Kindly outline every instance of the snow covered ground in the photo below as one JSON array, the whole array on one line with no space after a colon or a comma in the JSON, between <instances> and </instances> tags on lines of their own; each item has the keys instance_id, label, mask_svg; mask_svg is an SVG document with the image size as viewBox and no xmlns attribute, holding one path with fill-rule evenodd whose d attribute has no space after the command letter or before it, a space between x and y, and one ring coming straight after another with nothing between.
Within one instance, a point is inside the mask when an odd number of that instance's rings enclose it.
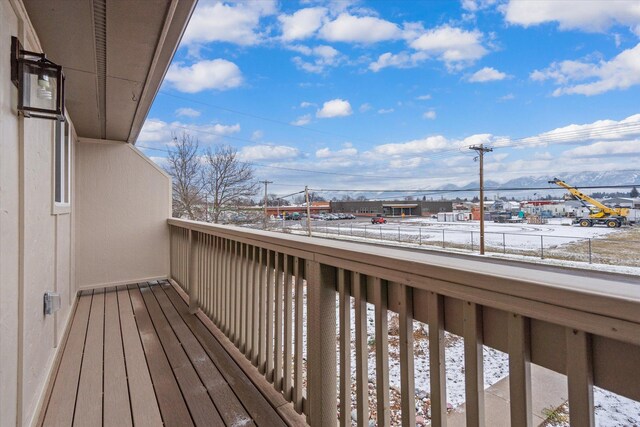
<instances>
[{"instance_id":1,"label":"snow covered ground","mask_svg":"<svg viewBox=\"0 0 640 427\"><path fill-rule=\"evenodd\" d=\"M604 227L582 227L570 225L570 220L562 219L550 219L548 224L539 225L525 224L499 224L487 221L485 236L487 256L505 257L534 262L544 259L544 263L581 268L595 268L608 271L640 275L640 254L633 256L634 248L640 248L640 238L630 235L630 228L612 229ZM380 243L394 246L433 249L466 253L477 253L479 246L479 221L444 223L429 219L413 218L404 221L390 222L383 225L375 225L365 222L338 222L318 221L313 223L313 233L317 236L367 243ZM286 232L300 234L306 233L305 225L299 221L289 221L286 225ZM618 238L617 247L627 247L628 251L613 250L612 244L606 238Z\"/></svg>"}]
</instances>

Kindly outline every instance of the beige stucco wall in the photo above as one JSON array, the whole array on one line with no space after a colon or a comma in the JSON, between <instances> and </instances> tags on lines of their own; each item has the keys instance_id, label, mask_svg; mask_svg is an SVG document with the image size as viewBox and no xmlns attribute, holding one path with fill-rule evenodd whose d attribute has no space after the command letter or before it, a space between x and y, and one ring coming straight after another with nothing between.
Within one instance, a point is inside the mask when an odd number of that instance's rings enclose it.
<instances>
[{"instance_id":1,"label":"beige stucco wall","mask_svg":"<svg viewBox=\"0 0 640 427\"><path fill-rule=\"evenodd\" d=\"M74 299L72 260L72 219L74 207L62 214L55 214L53 209L54 121L19 117L16 110L17 90L10 81L10 64L8 55L0 63L0 385L0 426L31 425L42 400L58 345L66 328ZM0 52L10 52L10 36L18 36L26 50L41 51L39 43L19 0L0 0ZM43 293L48 290L61 292L63 306L54 316L43 315Z\"/></svg>"},{"instance_id":2,"label":"beige stucco wall","mask_svg":"<svg viewBox=\"0 0 640 427\"><path fill-rule=\"evenodd\" d=\"M76 281L79 289L127 283L167 277L169 273L169 234L166 219L171 216L171 179L143 154L129 144L97 140L86 140L81 138L76 147L76 198L75 215Z\"/></svg>"}]
</instances>

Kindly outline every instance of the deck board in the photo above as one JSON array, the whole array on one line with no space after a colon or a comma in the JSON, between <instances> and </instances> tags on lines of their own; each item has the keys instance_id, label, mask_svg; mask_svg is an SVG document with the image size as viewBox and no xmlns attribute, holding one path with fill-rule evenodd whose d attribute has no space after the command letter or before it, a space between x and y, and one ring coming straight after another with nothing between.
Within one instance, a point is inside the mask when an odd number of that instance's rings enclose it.
<instances>
[{"instance_id":1,"label":"deck board","mask_svg":"<svg viewBox=\"0 0 640 427\"><path fill-rule=\"evenodd\" d=\"M233 392L224 378L190 330L184 322L162 289L155 285L152 289L156 298L193 364L215 404L226 425L238 425L249 426L254 424L241 403Z\"/></svg>"},{"instance_id":2,"label":"deck board","mask_svg":"<svg viewBox=\"0 0 640 427\"><path fill-rule=\"evenodd\" d=\"M43 423L44 426L72 426L75 406L75 397L77 392L85 340L92 296L88 295L79 300L72 324L53 388Z\"/></svg>"},{"instance_id":3,"label":"deck board","mask_svg":"<svg viewBox=\"0 0 640 427\"><path fill-rule=\"evenodd\" d=\"M135 284L102 290L84 291L80 295L49 398L42 415L42 425L61 426L81 425L128 426L181 426L185 425L230 426L285 426L283 416L273 403L269 403L242 369L197 315L188 314L188 307L174 288L166 283L162 284Z\"/></svg>"},{"instance_id":4,"label":"deck board","mask_svg":"<svg viewBox=\"0 0 640 427\"><path fill-rule=\"evenodd\" d=\"M129 294L127 288L121 287L117 292L122 336L129 389L132 415L134 425L138 426L153 427L162 425L162 419L148 368L133 312Z\"/></svg>"},{"instance_id":5,"label":"deck board","mask_svg":"<svg viewBox=\"0 0 640 427\"><path fill-rule=\"evenodd\" d=\"M140 286L140 290L151 318L168 360L174 373L195 424L200 426L211 425L222 425L223 422L200 379L163 313L151 290L148 286Z\"/></svg>"},{"instance_id":6,"label":"deck board","mask_svg":"<svg viewBox=\"0 0 640 427\"><path fill-rule=\"evenodd\" d=\"M103 384L103 356L104 334L104 290L96 290L93 295L85 344L79 385L74 418L74 426L81 426L98 425L102 422Z\"/></svg>"},{"instance_id":7,"label":"deck board","mask_svg":"<svg viewBox=\"0 0 640 427\"><path fill-rule=\"evenodd\" d=\"M110 288L105 291L104 342L104 379L103 424L108 427L123 427L132 426L132 419L125 361L118 303L118 298L115 288Z\"/></svg>"},{"instance_id":8,"label":"deck board","mask_svg":"<svg viewBox=\"0 0 640 427\"><path fill-rule=\"evenodd\" d=\"M147 361L163 420L166 425L173 426L192 426L193 422L179 386L151 321L150 317L138 288L130 285L129 292L137 324Z\"/></svg>"},{"instance_id":9,"label":"deck board","mask_svg":"<svg viewBox=\"0 0 640 427\"><path fill-rule=\"evenodd\" d=\"M180 315L206 351L209 356L223 375L235 393L243 403L248 412L259 426L286 426L284 422L265 398L226 351L197 317L188 313L188 306L169 284L164 284L162 286Z\"/></svg>"}]
</instances>

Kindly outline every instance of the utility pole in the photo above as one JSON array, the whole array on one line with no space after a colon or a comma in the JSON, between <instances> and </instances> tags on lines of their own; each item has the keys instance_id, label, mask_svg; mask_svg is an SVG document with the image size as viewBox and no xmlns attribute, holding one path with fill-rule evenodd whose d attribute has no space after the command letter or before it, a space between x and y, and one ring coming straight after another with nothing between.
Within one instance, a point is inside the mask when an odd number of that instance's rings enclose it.
<instances>
[{"instance_id":1,"label":"utility pole","mask_svg":"<svg viewBox=\"0 0 640 427\"><path fill-rule=\"evenodd\" d=\"M266 231L267 219L268 215L267 214L268 191L268 184L274 183L271 181L265 180L263 181L259 181L259 182L264 184L265 191L264 196L264 212L263 229L265 229Z\"/></svg>"},{"instance_id":2,"label":"utility pole","mask_svg":"<svg viewBox=\"0 0 640 427\"><path fill-rule=\"evenodd\" d=\"M472 146L468 148L475 151L479 154L474 160L479 160L479 171L480 179L479 177L480 197L480 254L484 255L485 244L484 227L484 192L483 169L483 158L485 153L494 151L492 148L485 148L483 144Z\"/></svg>"},{"instance_id":3,"label":"utility pole","mask_svg":"<svg viewBox=\"0 0 640 427\"><path fill-rule=\"evenodd\" d=\"M305 186L305 196L306 200L307 216L307 226L308 236L311 237L312 235L311 225L310 206L310 201L309 197L308 186Z\"/></svg>"}]
</instances>

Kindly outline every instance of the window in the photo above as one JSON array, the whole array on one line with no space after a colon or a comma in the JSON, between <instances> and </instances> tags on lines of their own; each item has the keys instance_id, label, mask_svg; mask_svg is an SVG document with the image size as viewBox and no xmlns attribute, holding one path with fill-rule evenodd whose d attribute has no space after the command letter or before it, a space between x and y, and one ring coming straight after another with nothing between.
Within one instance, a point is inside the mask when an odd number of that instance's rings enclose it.
<instances>
[{"instance_id":1,"label":"window","mask_svg":"<svg viewBox=\"0 0 640 427\"><path fill-rule=\"evenodd\" d=\"M70 132L68 120L64 122L56 121L54 155L54 203L55 207L68 207L70 203L71 177L71 151Z\"/></svg>"}]
</instances>

